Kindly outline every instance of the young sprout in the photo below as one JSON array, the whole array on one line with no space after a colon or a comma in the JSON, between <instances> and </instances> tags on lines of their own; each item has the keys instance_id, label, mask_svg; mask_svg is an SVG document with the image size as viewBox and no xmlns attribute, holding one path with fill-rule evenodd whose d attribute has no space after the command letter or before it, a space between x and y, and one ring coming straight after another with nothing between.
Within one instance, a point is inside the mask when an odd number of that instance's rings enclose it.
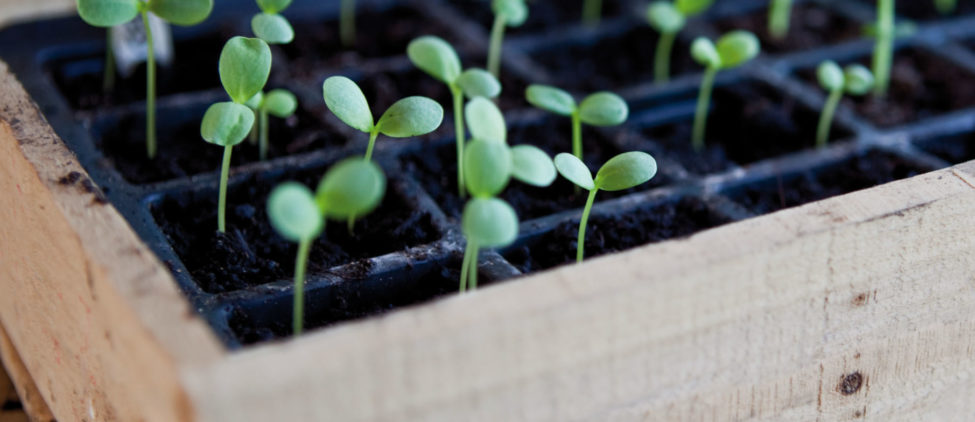
<instances>
[{"instance_id":1,"label":"young sprout","mask_svg":"<svg viewBox=\"0 0 975 422\"><path fill-rule=\"evenodd\" d=\"M893 40L895 36L894 15L894 6L895 0L878 0L877 13L877 22L875 26L876 38L873 56L873 73L875 78L874 93L874 97L882 97L886 95L888 89L890 76L890 68L892 64L893 50Z\"/></svg>"},{"instance_id":2,"label":"young sprout","mask_svg":"<svg viewBox=\"0 0 975 422\"><path fill-rule=\"evenodd\" d=\"M517 27L523 24L527 18L528 14L528 10L524 0L492 0L492 8L495 18L490 37L490 42L487 63L488 71L498 79L500 72L500 65L503 37L506 26Z\"/></svg>"},{"instance_id":3,"label":"young sprout","mask_svg":"<svg viewBox=\"0 0 975 422\"><path fill-rule=\"evenodd\" d=\"M935 6L937 8L938 12L945 15L953 13L956 8L956 0L934 0Z\"/></svg>"},{"instance_id":4,"label":"young sprout","mask_svg":"<svg viewBox=\"0 0 975 422\"><path fill-rule=\"evenodd\" d=\"M695 60L706 67L700 88L693 127L692 143L695 150L703 150L707 117L714 80L719 70L737 67L749 61L758 55L760 51L759 41L751 32L736 30L728 33L719 38L716 46L709 39L702 37L697 38L692 44L691 49L692 55Z\"/></svg>"},{"instance_id":5,"label":"young sprout","mask_svg":"<svg viewBox=\"0 0 975 422\"><path fill-rule=\"evenodd\" d=\"M817 74L820 85L829 92L829 96L824 106L818 126L817 135L817 147L825 147L828 140L833 117L844 92L853 95L864 95L872 88L874 81L873 76L869 70L862 65L854 64L846 67L845 71L833 61L827 60L820 64L817 70Z\"/></svg>"},{"instance_id":6,"label":"young sprout","mask_svg":"<svg viewBox=\"0 0 975 422\"><path fill-rule=\"evenodd\" d=\"M284 119L293 115L297 108L297 100L294 94L287 90L283 89L274 89L267 93L259 92L245 104L257 113L258 117L257 123L251 133L252 137L255 133L259 132L259 152L261 160L266 160L267 156L269 141L269 115Z\"/></svg>"},{"instance_id":7,"label":"young sprout","mask_svg":"<svg viewBox=\"0 0 975 422\"><path fill-rule=\"evenodd\" d=\"M356 32L355 18L356 0L341 0L340 9L340 39L343 46L350 47L355 44Z\"/></svg>"},{"instance_id":8,"label":"young sprout","mask_svg":"<svg viewBox=\"0 0 975 422\"><path fill-rule=\"evenodd\" d=\"M506 143L506 126L502 115L494 103L481 97L470 100L465 109L465 114L473 138L464 154L466 188L472 197L465 207L462 216L462 229L467 241L461 272L460 291L477 288L477 259L480 248L504 247L513 242L518 234L518 218L510 205L496 197L507 185L511 178L539 187L549 186L556 177L555 167L550 157L543 151L531 145L520 145L510 148Z\"/></svg>"},{"instance_id":9,"label":"young sprout","mask_svg":"<svg viewBox=\"0 0 975 422\"><path fill-rule=\"evenodd\" d=\"M601 19L602 0L584 0L582 15L583 23L587 26L593 27L598 25Z\"/></svg>"},{"instance_id":10,"label":"young sprout","mask_svg":"<svg viewBox=\"0 0 975 422\"><path fill-rule=\"evenodd\" d=\"M255 15L251 21L251 28L255 35L270 44L286 44L291 42L294 37L294 31L288 20L279 13L291 4L292 0L257 0L257 3L262 12Z\"/></svg>"},{"instance_id":11,"label":"young sprout","mask_svg":"<svg viewBox=\"0 0 975 422\"><path fill-rule=\"evenodd\" d=\"M656 49L654 67L655 83L664 83L668 81L669 77L670 58L673 45L677 35L685 26L687 18L703 12L712 5L713 0L676 0L672 3L668 1L658 1L651 3L647 10L647 19L651 27L658 31L660 35Z\"/></svg>"},{"instance_id":12,"label":"young sprout","mask_svg":"<svg viewBox=\"0 0 975 422\"><path fill-rule=\"evenodd\" d=\"M207 110L201 124L201 135L207 142L225 147L221 169L218 209L218 229L221 233L225 232L226 191L232 148L246 138L254 123L254 111L244 104L262 90L270 74L271 60L271 52L267 43L260 39L237 36L229 40L224 46L219 59L219 72L222 85L232 101L213 104Z\"/></svg>"},{"instance_id":13,"label":"young sprout","mask_svg":"<svg viewBox=\"0 0 975 422\"><path fill-rule=\"evenodd\" d=\"M490 98L497 97L501 91L501 85L495 77L482 69L472 68L462 72L459 58L455 50L443 39L433 36L423 36L414 40L408 45L407 52L408 56L415 66L447 85L452 94L458 167L457 183L460 195L464 197L463 162L465 138L464 121L462 114L464 97L473 98L480 96Z\"/></svg>"},{"instance_id":14,"label":"young sprout","mask_svg":"<svg viewBox=\"0 0 975 422\"><path fill-rule=\"evenodd\" d=\"M213 7L213 0L185 0L181 1L161 0L77 0L77 6L80 17L90 25L101 27L111 27L125 23L141 15L146 33L147 56L146 85L147 94L146 99L146 140L147 156L151 159L156 156L155 104L156 89L155 82L155 72L156 72L153 37L149 22L149 12L172 24L187 26L196 24L206 19Z\"/></svg>"},{"instance_id":15,"label":"young sprout","mask_svg":"<svg viewBox=\"0 0 975 422\"><path fill-rule=\"evenodd\" d=\"M768 19L768 29L769 33L773 38L781 40L785 38L788 34L792 5L792 0L771 0Z\"/></svg>"},{"instance_id":16,"label":"young sprout","mask_svg":"<svg viewBox=\"0 0 975 422\"><path fill-rule=\"evenodd\" d=\"M598 171L595 180L586 165L580 160L574 156L566 153L561 153L556 156L554 162L559 174L576 185L590 192L581 217L577 242L577 262L582 262L584 257L585 234L587 222L596 195L599 190L616 191L628 189L644 183L653 178L657 171L657 164L653 157L646 153L637 151L632 151L617 155L606 162Z\"/></svg>"},{"instance_id":17,"label":"young sprout","mask_svg":"<svg viewBox=\"0 0 975 422\"><path fill-rule=\"evenodd\" d=\"M294 273L293 332L297 336L303 329L304 288L305 274L309 252L313 242L324 230L327 218L342 219L352 215L364 215L376 208L385 193L386 179L381 169L374 163L357 159L346 159L332 167L322 179L314 196L306 186L296 182L285 182L275 188L268 199L267 210L272 227L285 239L299 244Z\"/></svg>"},{"instance_id":18,"label":"young sprout","mask_svg":"<svg viewBox=\"0 0 975 422\"><path fill-rule=\"evenodd\" d=\"M365 161L371 160L376 139L380 133L393 138L404 138L423 135L435 131L440 125L443 118L443 108L433 100L423 96L412 96L398 100L383 113L378 122L374 122L367 100L357 84L344 76L333 76L326 79L323 85L323 96L328 109L345 123L355 129L369 134L369 142L364 157ZM351 214L348 223L351 233L355 220L355 215Z\"/></svg>"},{"instance_id":19,"label":"young sprout","mask_svg":"<svg viewBox=\"0 0 975 422\"><path fill-rule=\"evenodd\" d=\"M594 126L614 126L623 123L628 117L628 107L625 101L616 94L605 91L592 94L583 99L578 105L569 93L561 89L551 86L532 84L526 90L526 98L529 103L538 108L560 115L570 117L572 122L572 150L574 155L581 160L583 156L582 141L582 123Z\"/></svg>"}]
</instances>

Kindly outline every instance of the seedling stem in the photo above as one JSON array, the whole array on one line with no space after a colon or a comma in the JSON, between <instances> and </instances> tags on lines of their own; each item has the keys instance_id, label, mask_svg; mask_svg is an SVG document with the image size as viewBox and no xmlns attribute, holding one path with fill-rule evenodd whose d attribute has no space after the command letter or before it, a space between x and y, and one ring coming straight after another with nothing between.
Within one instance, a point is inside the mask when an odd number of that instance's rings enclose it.
<instances>
[{"instance_id":1,"label":"seedling stem","mask_svg":"<svg viewBox=\"0 0 975 422\"><path fill-rule=\"evenodd\" d=\"M573 112L571 117L572 121L573 149L573 155L574 155L581 160L583 159L582 154L583 154L582 145L582 124L579 109Z\"/></svg>"},{"instance_id":2,"label":"seedling stem","mask_svg":"<svg viewBox=\"0 0 975 422\"><path fill-rule=\"evenodd\" d=\"M269 131L269 120L268 116L269 114L267 110L262 108L259 112L260 140L259 138L259 152L260 160L263 161L267 159Z\"/></svg>"},{"instance_id":3,"label":"seedling stem","mask_svg":"<svg viewBox=\"0 0 975 422\"><path fill-rule=\"evenodd\" d=\"M366 152L364 156L365 161L370 161L373 153L375 143L377 138L379 134L379 130L374 130L370 132L369 141Z\"/></svg>"},{"instance_id":4,"label":"seedling stem","mask_svg":"<svg viewBox=\"0 0 975 422\"><path fill-rule=\"evenodd\" d=\"M598 189L591 189L581 218L579 229L577 244L577 262L582 262L584 257L584 247L586 227L590 212L594 202Z\"/></svg>"},{"instance_id":5,"label":"seedling stem","mask_svg":"<svg viewBox=\"0 0 975 422\"><path fill-rule=\"evenodd\" d=\"M146 111L147 115L146 136L146 142L148 158L153 159L156 154L155 105L156 90L155 81L155 70L156 72L154 43L147 10L142 10L141 15L145 29L147 48L147 98Z\"/></svg>"},{"instance_id":6,"label":"seedling stem","mask_svg":"<svg viewBox=\"0 0 975 422\"><path fill-rule=\"evenodd\" d=\"M114 90L115 76L115 59L111 41L112 37L112 30L110 26L109 28L106 28L106 50L105 67L103 75L103 91L107 93Z\"/></svg>"},{"instance_id":7,"label":"seedling stem","mask_svg":"<svg viewBox=\"0 0 975 422\"><path fill-rule=\"evenodd\" d=\"M462 199L466 196L464 178L464 170L462 157L464 156L465 133L464 124L463 103L464 95L462 90L454 83L450 88L453 98L456 148L457 152L458 173L457 176L459 195Z\"/></svg>"},{"instance_id":8,"label":"seedling stem","mask_svg":"<svg viewBox=\"0 0 975 422\"><path fill-rule=\"evenodd\" d=\"M349 47L355 44L356 35L355 14L355 9L356 7L355 0L341 0L340 21L340 35L341 41L344 46Z\"/></svg>"},{"instance_id":9,"label":"seedling stem","mask_svg":"<svg viewBox=\"0 0 975 422\"><path fill-rule=\"evenodd\" d=\"M221 169L221 178L219 190L218 213L218 229L220 233L224 233L226 226L225 216L226 204L226 198L227 184L233 145L226 145L224 151Z\"/></svg>"},{"instance_id":10,"label":"seedling stem","mask_svg":"<svg viewBox=\"0 0 975 422\"><path fill-rule=\"evenodd\" d=\"M479 246L472 240L468 240L463 261L462 262L460 286L460 292L463 293L468 289L473 290L477 288L477 266L476 264L479 252Z\"/></svg>"},{"instance_id":11,"label":"seedling stem","mask_svg":"<svg viewBox=\"0 0 975 422\"><path fill-rule=\"evenodd\" d=\"M293 334L296 336L301 334L303 329L304 287L304 281L307 261L311 245L314 238L300 240L296 261L294 281L293 326Z\"/></svg>"},{"instance_id":12,"label":"seedling stem","mask_svg":"<svg viewBox=\"0 0 975 422\"><path fill-rule=\"evenodd\" d=\"M504 32L507 24L505 16L500 13L496 15L492 29L489 49L488 66L488 71L497 78L499 76L500 68L500 62Z\"/></svg>"},{"instance_id":13,"label":"seedling stem","mask_svg":"<svg viewBox=\"0 0 975 422\"><path fill-rule=\"evenodd\" d=\"M583 22L588 26L595 26L599 24L601 17L602 0L585 0L583 8Z\"/></svg>"},{"instance_id":14,"label":"seedling stem","mask_svg":"<svg viewBox=\"0 0 975 422\"><path fill-rule=\"evenodd\" d=\"M816 148L822 148L826 146L829 136L833 118L837 107L843 95L843 88L831 91L824 106L820 120L818 124Z\"/></svg>"},{"instance_id":15,"label":"seedling stem","mask_svg":"<svg viewBox=\"0 0 975 422\"><path fill-rule=\"evenodd\" d=\"M707 119L707 113L710 103L714 80L718 72L719 68L715 67L708 67L705 72L701 84L696 110L693 131L692 143L694 150L700 152L704 147L704 143Z\"/></svg>"},{"instance_id":16,"label":"seedling stem","mask_svg":"<svg viewBox=\"0 0 975 422\"><path fill-rule=\"evenodd\" d=\"M773 38L781 40L785 38L788 34L792 4L792 0L772 0L770 7L768 27L769 33Z\"/></svg>"},{"instance_id":17,"label":"seedling stem","mask_svg":"<svg viewBox=\"0 0 975 422\"><path fill-rule=\"evenodd\" d=\"M873 59L873 71L876 83L874 87L874 97L884 97L888 90L893 50L894 24L894 0L878 0L877 15L876 41Z\"/></svg>"},{"instance_id":18,"label":"seedling stem","mask_svg":"<svg viewBox=\"0 0 975 422\"><path fill-rule=\"evenodd\" d=\"M655 78L655 83L666 83L669 79L670 58L672 50L676 37L676 33L666 32L660 34L655 54L656 55L654 64Z\"/></svg>"}]
</instances>

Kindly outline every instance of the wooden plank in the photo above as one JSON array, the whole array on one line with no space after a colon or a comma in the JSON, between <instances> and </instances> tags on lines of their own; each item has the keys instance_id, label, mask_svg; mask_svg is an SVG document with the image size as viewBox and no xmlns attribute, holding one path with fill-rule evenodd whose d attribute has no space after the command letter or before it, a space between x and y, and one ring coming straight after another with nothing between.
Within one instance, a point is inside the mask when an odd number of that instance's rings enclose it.
<instances>
[{"instance_id":1,"label":"wooden plank","mask_svg":"<svg viewBox=\"0 0 975 422\"><path fill-rule=\"evenodd\" d=\"M192 407L180 386L181 369L219 359L225 352L204 321L190 308L167 271L112 207L107 205L74 156L56 136L5 64L0 63L0 195L4 200L0 216L0 319L44 398L60 420L98 419L179 421L192 419Z\"/></svg>"},{"instance_id":2,"label":"wooden plank","mask_svg":"<svg viewBox=\"0 0 975 422\"><path fill-rule=\"evenodd\" d=\"M12 382L6 372L4 366L0 363L0 404L6 401L13 401L17 399L16 392L14 389Z\"/></svg>"},{"instance_id":3,"label":"wooden plank","mask_svg":"<svg viewBox=\"0 0 975 422\"><path fill-rule=\"evenodd\" d=\"M806 421L811 420L975 420L968 398L975 392L975 254L974 190L970 184L972 166L943 171L716 229L687 239L650 246L485 289L383 317L342 325L293 341L248 349L187 377L202 420L343 420L347 421L698 420Z\"/></svg>"},{"instance_id":4,"label":"wooden plank","mask_svg":"<svg viewBox=\"0 0 975 422\"><path fill-rule=\"evenodd\" d=\"M33 20L46 17L61 16L68 15L76 13L76 0L0 0L0 28L19 22Z\"/></svg>"},{"instance_id":5,"label":"wooden plank","mask_svg":"<svg viewBox=\"0 0 975 422\"><path fill-rule=\"evenodd\" d=\"M6 412L0 411L0 422L31 422L27 414L22 411Z\"/></svg>"},{"instance_id":6,"label":"wooden plank","mask_svg":"<svg viewBox=\"0 0 975 422\"><path fill-rule=\"evenodd\" d=\"M53 414L41 395L37 386L22 361L2 326L0 324L0 359L5 369L9 374L16 390L14 398L20 402L24 413L30 416L31 420L35 422L46 422L54 420Z\"/></svg>"}]
</instances>

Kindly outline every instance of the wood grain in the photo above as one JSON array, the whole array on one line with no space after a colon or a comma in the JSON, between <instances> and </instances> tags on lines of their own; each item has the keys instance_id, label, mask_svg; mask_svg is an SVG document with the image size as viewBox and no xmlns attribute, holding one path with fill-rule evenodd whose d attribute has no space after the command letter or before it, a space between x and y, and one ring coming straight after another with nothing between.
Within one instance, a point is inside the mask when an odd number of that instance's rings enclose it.
<instances>
[{"instance_id":1,"label":"wood grain","mask_svg":"<svg viewBox=\"0 0 975 422\"><path fill-rule=\"evenodd\" d=\"M5 412L0 409L0 414L9 420L13 420L23 417L29 416L33 422L49 422L54 420L53 414L41 395L37 386L11 342L1 324L0 327L0 360L2 360L2 367L11 376L7 381L13 389L1 397L5 397L12 401L19 401L23 410L14 412ZM4 400L0 400L1 405Z\"/></svg>"}]
</instances>

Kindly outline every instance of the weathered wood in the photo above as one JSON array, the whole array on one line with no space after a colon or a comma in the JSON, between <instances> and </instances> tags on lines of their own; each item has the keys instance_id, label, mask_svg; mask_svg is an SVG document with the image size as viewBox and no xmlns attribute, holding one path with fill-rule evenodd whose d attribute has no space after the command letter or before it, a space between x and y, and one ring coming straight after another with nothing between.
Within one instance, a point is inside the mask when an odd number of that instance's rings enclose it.
<instances>
[{"instance_id":1,"label":"weathered wood","mask_svg":"<svg viewBox=\"0 0 975 422\"><path fill-rule=\"evenodd\" d=\"M7 401L12 401L16 399L16 392L12 383L12 382L7 374L5 368L0 361L0 403Z\"/></svg>"},{"instance_id":2,"label":"weathered wood","mask_svg":"<svg viewBox=\"0 0 975 422\"><path fill-rule=\"evenodd\" d=\"M123 218L103 200L73 155L46 124L35 106L4 64L0 64L0 182L0 195L5 199L0 211L0 320L52 410L63 420L96 419L181 421L193 418L191 404L180 386L180 370L216 359L224 353L205 322L198 318L179 292L167 270L128 227Z\"/></svg>"},{"instance_id":3,"label":"weathered wood","mask_svg":"<svg viewBox=\"0 0 975 422\"><path fill-rule=\"evenodd\" d=\"M17 352L14 348L1 324L0 327L0 358L2 365L11 377L7 382L12 382L13 390L7 393L13 393L13 398L6 395L0 397L8 397L12 400L20 401L23 412L11 412L4 416L11 420L18 417L17 413L29 415L33 422L48 422L54 420L53 414L42 397L38 388ZM0 414L6 413L0 410ZM0 400L1 405L4 400Z\"/></svg>"},{"instance_id":4,"label":"weathered wood","mask_svg":"<svg viewBox=\"0 0 975 422\"><path fill-rule=\"evenodd\" d=\"M968 402L975 392L975 221L975 163L941 171L704 232L687 239L647 246L363 321L342 324L296 339L226 353L181 297L167 271L138 240L118 214L78 183L60 184L57 180L73 171L84 173L4 66L0 65L0 207L0 317L43 397L59 419L253 421L278 420L407 421L636 420L795 421L818 420L975 420L975 408Z\"/></svg>"},{"instance_id":5,"label":"weathered wood","mask_svg":"<svg viewBox=\"0 0 975 422\"><path fill-rule=\"evenodd\" d=\"M0 28L17 22L36 19L44 17L67 15L75 13L75 8L76 0L0 0Z\"/></svg>"}]
</instances>

